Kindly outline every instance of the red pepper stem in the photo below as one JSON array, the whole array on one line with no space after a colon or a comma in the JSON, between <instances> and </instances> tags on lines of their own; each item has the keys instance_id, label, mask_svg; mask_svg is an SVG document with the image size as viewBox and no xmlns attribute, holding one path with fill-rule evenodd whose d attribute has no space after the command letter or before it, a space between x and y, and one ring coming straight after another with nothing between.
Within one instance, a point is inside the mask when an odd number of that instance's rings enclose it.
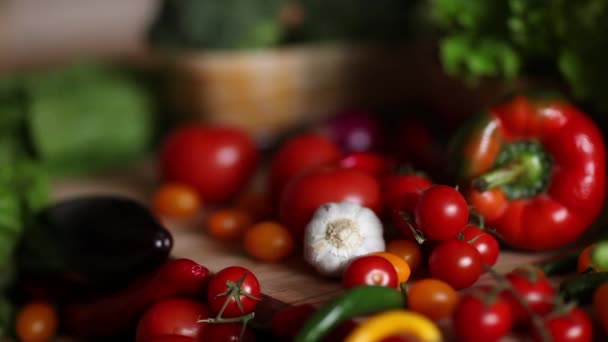
<instances>
[{"instance_id":1,"label":"red pepper stem","mask_svg":"<svg viewBox=\"0 0 608 342\"><path fill-rule=\"evenodd\" d=\"M484 174L476 178L472 182L472 187L479 191L483 192L515 181L527 171L527 165L523 162L513 162Z\"/></svg>"}]
</instances>

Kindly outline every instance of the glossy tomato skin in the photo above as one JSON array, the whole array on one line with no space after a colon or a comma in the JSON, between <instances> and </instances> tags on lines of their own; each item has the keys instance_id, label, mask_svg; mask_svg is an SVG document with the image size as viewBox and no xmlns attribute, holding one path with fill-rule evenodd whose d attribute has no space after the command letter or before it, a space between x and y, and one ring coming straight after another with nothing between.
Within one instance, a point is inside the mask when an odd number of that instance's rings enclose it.
<instances>
[{"instance_id":1,"label":"glossy tomato skin","mask_svg":"<svg viewBox=\"0 0 608 342\"><path fill-rule=\"evenodd\" d=\"M426 238L436 241L443 241L456 238L467 224L469 216L468 206L466 200L455 188L444 185L436 185L429 188L422 193L416 206L415 213L416 226L423 232Z\"/></svg>"},{"instance_id":2,"label":"glossy tomato skin","mask_svg":"<svg viewBox=\"0 0 608 342\"><path fill-rule=\"evenodd\" d=\"M394 174L384 178L382 185L383 200L387 208L391 209L400 206L405 210L413 214L413 212L417 203L417 196L413 199L400 205L400 202L404 196L408 196L411 194L419 194L433 185L432 184L431 180L425 176L416 174Z\"/></svg>"},{"instance_id":3,"label":"glossy tomato skin","mask_svg":"<svg viewBox=\"0 0 608 342\"><path fill-rule=\"evenodd\" d=\"M201 341L226 342L255 342L255 337L251 330L247 327L241 340L240 336L242 327L242 323L222 323L220 324L211 324L207 326L203 334L203 337Z\"/></svg>"},{"instance_id":4,"label":"glossy tomato skin","mask_svg":"<svg viewBox=\"0 0 608 342\"><path fill-rule=\"evenodd\" d=\"M553 303L556 295L555 290L543 272L538 269L515 269L505 275L513 289L519 293L527 302L530 308L536 313L542 316L548 314L553 308ZM515 324L519 326L526 326L531 323L529 316L524 308L514 296L510 292L506 291L501 295L509 302L514 318Z\"/></svg>"},{"instance_id":5,"label":"glossy tomato skin","mask_svg":"<svg viewBox=\"0 0 608 342\"><path fill-rule=\"evenodd\" d=\"M414 311L422 314L435 321L451 316L458 302L460 296L457 291L445 282L437 279L428 278L417 281L408 287L408 300L407 307Z\"/></svg>"},{"instance_id":6,"label":"glossy tomato skin","mask_svg":"<svg viewBox=\"0 0 608 342\"><path fill-rule=\"evenodd\" d=\"M591 320L585 312L576 306L570 312L549 318L545 321L545 325L551 337L553 342L591 342L593 339L593 325ZM535 332L534 337L534 341L542 341L538 332Z\"/></svg>"},{"instance_id":7,"label":"glossy tomato skin","mask_svg":"<svg viewBox=\"0 0 608 342\"><path fill-rule=\"evenodd\" d=\"M162 301L157 303L148 309L141 318L137 326L136 337L136 342L146 342L151 339L166 335L176 335L200 339L208 323L199 323L198 320L212 317L206 305L198 301L182 298L175 298Z\"/></svg>"},{"instance_id":8,"label":"glossy tomato skin","mask_svg":"<svg viewBox=\"0 0 608 342\"><path fill-rule=\"evenodd\" d=\"M212 277L208 285L207 294L207 301L210 308L214 315L218 314L227 299L230 300L221 317L236 317L244 315L254 311L261 297L261 291L259 282L255 275L249 270L243 267L237 266L231 266L221 270ZM241 290L249 294L249 297L242 293L239 297L243 308L242 312L238 306L235 298L228 297L225 293L229 289L227 282L237 283L244 275L245 278L241 285Z\"/></svg>"},{"instance_id":9,"label":"glossy tomato skin","mask_svg":"<svg viewBox=\"0 0 608 342\"><path fill-rule=\"evenodd\" d=\"M22 307L17 314L15 325L16 334L20 341L25 342L34 342L51 340L56 334L58 327L58 316L55 308L50 304L46 302L31 302Z\"/></svg>"},{"instance_id":10,"label":"glossy tomato skin","mask_svg":"<svg viewBox=\"0 0 608 342\"><path fill-rule=\"evenodd\" d=\"M325 166L310 170L291 181L284 190L281 197L279 214L281 222L290 230L296 242L303 239L305 227L319 206L328 202L352 201L370 209L379 214L382 208L380 188L378 181L372 176L362 171L353 169L345 169L334 166Z\"/></svg>"},{"instance_id":11,"label":"glossy tomato skin","mask_svg":"<svg viewBox=\"0 0 608 342\"><path fill-rule=\"evenodd\" d=\"M303 304L297 305L289 306L276 312L273 317L271 324L273 335L282 341L290 341L293 339L309 317L317 310L312 304Z\"/></svg>"},{"instance_id":12,"label":"glossy tomato skin","mask_svg":"<svg viewBox=\"0 0 608 342\"><path fill-rule=\"evenodd\" d=\"M592 301L593 307L594 312L601 327L605 333L608 333L608 283L604 283L597 288L594 293Z\"/></svg>"},{"instance_id":13,"label":"glossy tomato skin","mask_svg":"<svg viewBox=\"0 0 608 342\"><path fill-rule=\"evenodd\" d=\"M162 175L165 181L183 183L196 188L204 202L214 204L223 203L233 198L246 184L252 176L258 161L258 151L255 142L245 131L237 128L200 125L194 125L178 129L171 133L163 143L160 158Z\"/></svg>"},{"instance_id":14,"label":"glossy tomato skin","mask_svg":"<svg viewBox=\"0 0 608 342\"><path fill-rule=\"evenodd\" d=\"M320 134L308 133L304 133L288 140L280 147L271 160L268 180L269 190L273 203L279 199L284 188L291 179L300 173L310 168L331 163L338 161L341 156L341 152L339 148L332 140Z\"/></svg>"},{"instance_id":15,"label":"glossy tomato skin","mask_svg":"<svg viewBox=\"0 0 608 342\"><path fill-rule=\"evenodd\" d=\"M375 285L395 288L399 285L397 272L391 262L380 256L370 255L359 257L349 263L344 272L342 279L343 287L347 289L359 286Z\"/></svg>"},{"instance_id":16,"label":"glossy tomato skin","mask_svg":"<svg viewBox=\"0 0 608 342\"><path fill-rule=\"evenodd\" d=\"M154 337L145 341L146 342L196 342L200 341L199 339L191 337L176 335L164 335L162 336Z\"/></svg>"},{"instance_id":17,"label":"glossy tomato skin","mask_svg":"<svg viewBox=\"0 0 608 342\"><path fill-rule=\"evenodd\" d=\"M453 314L453 319L454 331L460 342L496 342L509 333L513 324L512 315L509 304L500 297L496 297L493 299L487 299L471 294L466 294L460 300Z\"/></svg>"},{"instance_id":18,"label":"glossy tomato skin","mask_svg":"<svg viewBox=\"0 0 608 342\"><path fill-rule=\"evenodd\" d=\"M463 231L463 240L472 244L477 250L481 256L483 264L487 266L493 266L498 259L500 248L498 241L492 235L473 225L467 225Z\"/></svg>"},{"instance_id":19,"label":"glossy tomato skin","mask_svg":"<svg viewBox=\"0 0 608 342\"><path fill-rule=\"evenodd\" d=\"M474 284L479 278L482 273L482 264L481 257L476 249L468 243L460 240L449 240L439 244L433 248L429 257L429 269L431 276L444 281L453 287L457 290L466 288Z\"/></svg>"},{"instance_id":20,"label":"glossy tomato skin","mask_svg":"<svg viewBox=\"0 0 608 342\"><path fill-rule=\"evenodd\" d=\"M281 341L292 341L299 331L310 317L318 310L312 304L302 304L287 307L276 312L272 319L272 324L271 322L273 338L274 337ZM348 335L357 325L356 321L349 319L340 324L339 326L333 329L329 335L322 339L322 342L328 342L343 341Z\"/></svg>"},{"instance_id":21,"label":"glossy tomato skin","mask_svg":"<svg viewBox=\"0 0 608 342\"><path fill-rule=\"evenodd\" d=\"M380 179L384 178L388 172L390 167L388 160L379 154L370 152L350 152L343 156L338 163L341 167L357 169L368 173Z\"/></svg>"}]
</instances>

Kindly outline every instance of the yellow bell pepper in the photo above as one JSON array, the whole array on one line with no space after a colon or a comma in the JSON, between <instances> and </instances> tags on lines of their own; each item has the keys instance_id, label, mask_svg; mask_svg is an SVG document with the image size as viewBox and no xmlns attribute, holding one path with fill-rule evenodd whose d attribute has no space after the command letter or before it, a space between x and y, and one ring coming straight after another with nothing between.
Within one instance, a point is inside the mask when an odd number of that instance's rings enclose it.
<instances>
[{"instance_id":1,"label":"yellow bell pepper","mask_svg":"<svg viewBox=\"0 0 608 342\"><path fill-rule=\"evenodd\" d=\"M389 336L402 334L411 336L416 338L422 342L438 342L442 341L442 335L439 329L431 320L420 314L406 310L390 310L376 315L367 320L352 331L344 341L347 342L372 342L379 341Z\"/></svg>"}]
</instances>

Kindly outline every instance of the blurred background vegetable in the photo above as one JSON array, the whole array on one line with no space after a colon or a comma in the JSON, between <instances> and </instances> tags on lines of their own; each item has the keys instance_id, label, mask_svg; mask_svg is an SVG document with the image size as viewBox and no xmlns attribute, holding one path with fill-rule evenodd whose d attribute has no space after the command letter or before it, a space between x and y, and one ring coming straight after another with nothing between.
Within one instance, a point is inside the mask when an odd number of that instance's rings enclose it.
<instances>
[{"instance_id":1,"label":"blurred background vegetable","mask_svg":"<svg viewBox=\"0 0 608 342\"><path fill-rule=\"evenodd\" d=\"M604 34L608 29L608 23L605 19L608 14L608 2L600 0L569 1L565 0L545 1L513 0L485 1L430 0L429 5L435 23L443 35L440 45L440 58L447 72L452 75L473 80L490 77L512 80L519 76L538 77L546 82L552 82L559 87L565 86L573 96L604 115L608 110L608 102L604 96L608 71L604 63L608 49L608 37Z\"/></svg>"}]
</instances>

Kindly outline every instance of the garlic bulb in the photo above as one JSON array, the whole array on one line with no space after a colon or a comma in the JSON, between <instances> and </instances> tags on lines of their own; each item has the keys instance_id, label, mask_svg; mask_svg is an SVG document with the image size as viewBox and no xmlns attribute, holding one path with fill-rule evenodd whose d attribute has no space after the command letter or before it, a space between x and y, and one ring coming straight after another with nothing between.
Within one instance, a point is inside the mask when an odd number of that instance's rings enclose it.
<instances>
[{"instance_id":1,"label":"garlic bulb","mask_svg":"<svg viewBox=\"0 0 608 342\"><path fill-rule=\"evenodd\" d=\"M339 276L350 261L359 256L385 250L385 244L382 223L373 211L356 203L347 201L338 203L327 203L320 206L307 226L305 231L304 248L304 259L320 273L327 276Z\"/></svg>"}]
</instances>

